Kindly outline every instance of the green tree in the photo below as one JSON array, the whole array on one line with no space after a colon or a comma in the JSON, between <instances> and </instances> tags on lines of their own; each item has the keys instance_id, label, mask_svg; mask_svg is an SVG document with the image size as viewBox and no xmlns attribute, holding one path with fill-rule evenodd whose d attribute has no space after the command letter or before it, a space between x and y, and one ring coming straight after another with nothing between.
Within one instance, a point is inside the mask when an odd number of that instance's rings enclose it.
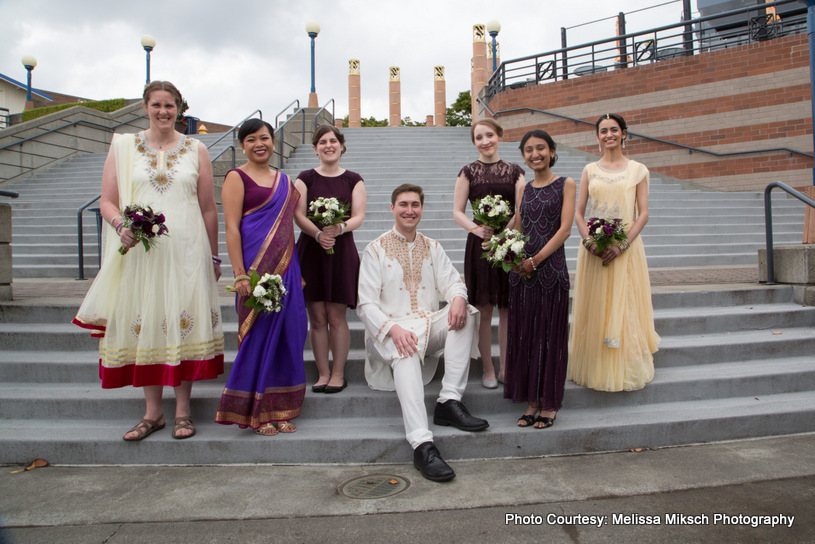
<instances>
[{"instance_id":1,"label":"green tree","mask_svg":"<svg viewBox=\"0 0 815 544\"><path fill-rule=\"evenodd\" d=\"M415 122L408 116L407 116L401 120L401 126L420 127L425 127L426 123L419 122Z\"/></svg>"},{"instance_id":2,"label":"green tree","mask_svg":"<svg viewBox=\"0 0 815 544\"><path fill-rule=\"evenodd\" d=\"M470 126L472 121L471 109L472 105L471 92L468 90L459 93L458 97L446 111L446 121L448 126Z\"/></svg>"}]
</instances>

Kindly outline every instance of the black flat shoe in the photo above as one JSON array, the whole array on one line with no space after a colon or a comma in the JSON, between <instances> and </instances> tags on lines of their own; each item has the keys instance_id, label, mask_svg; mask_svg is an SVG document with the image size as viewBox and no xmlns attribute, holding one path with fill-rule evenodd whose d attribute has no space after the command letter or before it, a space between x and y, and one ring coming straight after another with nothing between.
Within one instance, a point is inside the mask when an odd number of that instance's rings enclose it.
<instances>
[{"instance_id":1,"label":"black flat shoe","mask_svg":"<svg viewBox=\"0 0 815 544\"><path fill-rule=\"evenodd\" d=\"M341 392L342 391L346 388L348 384L346 379L344 378L342 386L330 386L326 385L324 391L324 393L328 394L332 394Z\"/></svg>"},{"instance_id":2,"label":"black flat shoe","mask_svg":"<svg viewBox=\"0 0 815 544\"><path fill-rule=\"evenodd\" d=\"M451 467L443 460L438 450L435 446L433 442L428 441L421 444L414 450L414 467L419 470L423 477L432 481L441 482L450 480L455 477L455 473Z\"/></svg>"},{"instance_id":3,"label":"black flat shoe","mask_svg":"<svg viewBox=\"0 0 815 544\"><path fill-rule=\"evenodd\" d=\"M327 384L322 384L318 385L316 384L312 386L312 392L317 393L322 393L326 392Z\"/></svg>"},{"instance_id":4,"label":"black flat shoe","mask_svg":"<svg viewBox=\"0 0 815 544\"><path fill-rule=\"evenodd\" d=\"M523 428L529 428L533 427L536 419L534 415L529 415L523 414L517 421L517 426ZM520 424L521 422L525 422L525 426Z\"/></svg>"}]
</instances>

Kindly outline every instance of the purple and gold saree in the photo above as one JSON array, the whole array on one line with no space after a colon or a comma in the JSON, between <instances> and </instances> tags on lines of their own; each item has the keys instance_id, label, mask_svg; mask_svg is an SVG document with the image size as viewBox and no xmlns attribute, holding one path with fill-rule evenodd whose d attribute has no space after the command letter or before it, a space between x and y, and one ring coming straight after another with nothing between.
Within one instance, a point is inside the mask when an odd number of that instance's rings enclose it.
<instances>
[{"instance_id":1,"label":"purple and gold saree","mask_svg":"<svg viewBox=\"0 0 815 544\"><path fill-rule=\"evenodd\" d=\"M299 193L286 175L280 172L269 195L262 204L244 210L240 226L244 264L248 274L255 269L261 276L265 273L280 274L288 291L283 300L283 309L278 313L258 313L244 306L247 297L235 296L239 324L238 337L239 349L223 392L215 419L217 423L232 424L257 429L267 423L293 419L299 415L305 392L305 378L303 352L307 331L307 317L303 295L300 270L294 243L293 216ZM237 169L246 184L249 176Z\"/></svg>"}]
</instances>

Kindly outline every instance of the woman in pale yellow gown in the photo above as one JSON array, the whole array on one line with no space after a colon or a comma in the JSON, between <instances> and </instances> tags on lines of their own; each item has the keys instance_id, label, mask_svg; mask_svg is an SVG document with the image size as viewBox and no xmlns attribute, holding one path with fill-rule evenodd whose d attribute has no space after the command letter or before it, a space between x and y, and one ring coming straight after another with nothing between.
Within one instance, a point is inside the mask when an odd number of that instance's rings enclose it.
<instances>
[{"instance_id":1,"label":"woman in pale yellow gown","mask_svg":"<svg viewBox=\"0 0 815 544\"><path fill-rule=\"evenodd\" d=\"M623 118L616 114L606 114L596 123L596 136L604 155L599 161L586 166L581 177L575 219L583 243L579 246L569 345L569 358L567 378L579 385L602 391L629 391L643 388L654 376L653 356L660 341L654 327L650 283L644 248L640 235L648 219L649 172L645 166L624 156L623 150L627 127ZM595 217L608 219L621 218L626 227L627 241L614 245L601 252L591 238L586 225L587 220Z\"/></svg>"}]
</instances>

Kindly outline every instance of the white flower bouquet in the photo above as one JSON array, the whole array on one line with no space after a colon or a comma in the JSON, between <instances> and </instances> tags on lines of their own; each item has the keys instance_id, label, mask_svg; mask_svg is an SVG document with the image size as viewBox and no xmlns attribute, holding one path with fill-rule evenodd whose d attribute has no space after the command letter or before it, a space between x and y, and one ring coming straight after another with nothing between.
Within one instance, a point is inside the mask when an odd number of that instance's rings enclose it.
<instances>
[{"instance_id":1,"label":"white flower bouquet","mask_svg":"<svg viewBox=\"0 0 815 544\"><path fill-rule=\"evenodd\" d=\"M511 205L500 195L489 195L477 200L473 203L473 215L475 219L488 226L496 230L500 230L504 228L514 213Z\"/></svg>"},{"instance_id":2,"label":"white flower bouquet","mask_svg":"<svg viewBox=\"0 0 815 544\"><path fill-rule=\"evenodd\" d=\"M322 226L327 226L344 223L349 216L350 209L350 205L340 201L334 197L319 197L309 204L307 218L316 224ZM334 254L334 249L332 248L326 250L326 254Z\"/></svg>"},{"instance_id":3,"label":"white flower bouquet","mask_svg":"<svg viewBox=\"0 0 815 544\"><path fill-rule=\"evenodd\" d=\"M250 277L251 290L252 294L243 305L250 308L259 313L274 313L279 312L283 307L283 299L288 292L283 283L281 275L267 273L260 277L257 271L253 270ZM234 291L234 288L227 287L227 291Z\"/></svg>"},{"instance_id":4,"label":"white flower bouquet","mask_svg":"<svg viewBox=\"0 0 815 544\"><path fill-rule=\"evenodd\" d=\"M481 255L495 267L500 267L506 272L510 272L512 268L521 264L524 259L524 253L529 237L516 230L508 229L492 236L488 243L488 249Z\"/></svg>"}]
</instances>

